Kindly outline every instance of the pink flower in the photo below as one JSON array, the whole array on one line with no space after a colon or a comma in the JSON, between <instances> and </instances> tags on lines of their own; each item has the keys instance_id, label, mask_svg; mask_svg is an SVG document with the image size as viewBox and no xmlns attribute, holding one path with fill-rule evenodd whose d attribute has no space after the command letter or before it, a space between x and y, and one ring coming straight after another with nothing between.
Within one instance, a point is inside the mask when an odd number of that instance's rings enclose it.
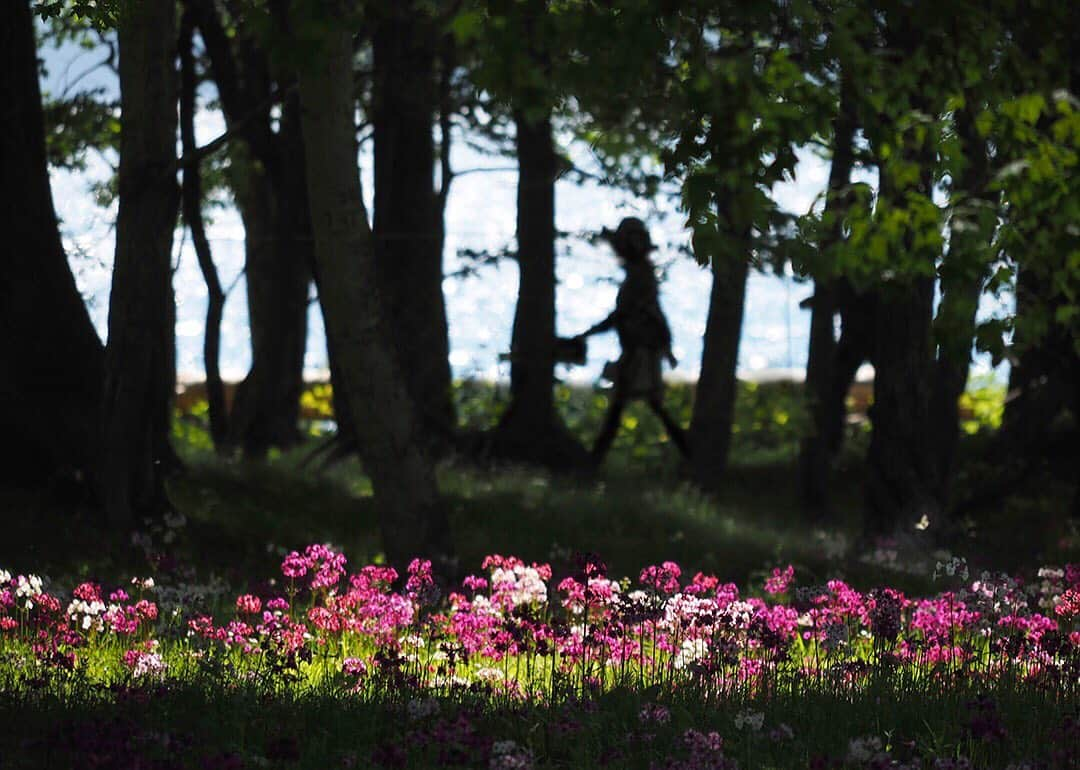
<instances>
[{"instance_id":1,"label":"pink flower","mask_svg":"<svg viewBox=\"0 0 1080 770\"><path fill-rule=\"evenodd\" d=\"M101 590L99 585L89 582L85 582L77 586L73 591L73 596L85 602L90 603L97 601L101 601Z\"/></svg>"},{"instance_id":2,"label":"pink flower","mask_svg":"<svg viewBox=\"0 0 1080 770\"><path fill-rule=\"evenodd\" d=\"M659 566L648 566L642 570L639 576L639 582L646 586L651 587L664 594L672 594L677 592L680 587L681 568L675 563L670 561L665 561Z\"/></svg>"},{"instance_id":3,"label":"pink flower","mask_svg":"<svg viewBox=\"0 0 1080 770\"><path fill-rule=\"evenodd\" d=\"M308 619L314 627L324 632L335 633L341 631L342 627L341 617L324 607L313 607L308 612Z\"/></svg>"},{"instance_id":4,"label":"pink flower","mask_svg":"<svg viewBox=\"0 0 1080 770\"><path fill-rule=\"evenodd\" d=\"M307 573L309 566L308 560L297 552L293 551L285 557L282 563L281 568L282 573L287 577L294 578L299 578L304 577Z\"/></svg>"},{"instance_id":5,"label":"pink flower","mask_svg":"<svg viewBox=\"0 0 1080 770\"><path fill-rule=\"evenodd\" d=\"M359 658L352 657L343 659L342 665L343 671L348 676L360 677L365 676L369 673L369 666L365 661Z\"/></svg>"},{"instance_id":6,"label":"pink flower","mask_svg":"<svg viewBox=\"0 0 1080 770\"><path fill-rule=\"evenodd\" d=\"M236 608L239 613L246 614L257 614L261 611L262 603L258 597L250 594L239 595L236 601Z\"/></svg>"},{"instance_id":7,"label":"pink flower","mask_svg":"<svg viewBox=\"0 0 1080 770\"><path fill-rule=\"evenodd\" d=\"M771 577L766 580L765 585L765 590L768 594L773 595L782 594L787 592L794 577L794 570L793 566L789 564L782 572L779 568L773 568Z\"/></svg>"}]
</instances>

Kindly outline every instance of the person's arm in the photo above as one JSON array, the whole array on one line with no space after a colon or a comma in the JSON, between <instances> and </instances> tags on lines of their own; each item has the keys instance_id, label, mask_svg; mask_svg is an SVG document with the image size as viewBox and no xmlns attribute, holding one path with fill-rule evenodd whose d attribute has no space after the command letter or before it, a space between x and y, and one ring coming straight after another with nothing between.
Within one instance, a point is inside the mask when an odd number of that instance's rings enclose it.
<instances>
[{"instance_id":1,"label":"person's arm","mask_svg":"<svg viewBox=\"0 0 1080 770\"><path fill-rule=\"evenodd\" d=\"M591 327L586 331L578 336L583 338L608 331L614 327L618 316L618 307L607 318Z\"/></svg>"}]
</instances>

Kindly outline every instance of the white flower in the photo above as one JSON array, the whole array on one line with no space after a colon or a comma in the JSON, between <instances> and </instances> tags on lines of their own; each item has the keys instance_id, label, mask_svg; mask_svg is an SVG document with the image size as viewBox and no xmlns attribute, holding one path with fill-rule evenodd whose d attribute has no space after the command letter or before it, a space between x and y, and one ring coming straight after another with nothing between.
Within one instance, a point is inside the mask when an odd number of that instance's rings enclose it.
<instances>
[{"instance_id":1,"label":"white flower","mask_svg":"<svg viewBox=\"0 0 1080 770\"><path fill-rule=\"evenodd\" d=\"M39 576L34 575L26 576L19 575L16 579L16 597L35 597L40 595L44 592L42 588L43 582Z\"/></svg>"},{"instance_id":2,"label":"white flower","mask_svg":"<svg viewBox=\"0 0 1080 770\"><path fill-rule=\"evenodd\" d=\"M959 557L954 557L945 562L937 562L933 576L935 580L943 574L950 577L957 576L966 581L969 575L966 559Z\"/></svg>"},{"instance_id":3,"label":"white flower","mask_svg":"<svg viewBox=\"0 0 1080 770\"><path fill-rule=\"evenodd\" d=\"M511 570L503 568L497 568L492 572L491 583L493 593L509 597L511 604L515 607L525 604L544 603L548 600L547 586L535 568L522 565L518 565Z\"/></svg>"},{"instance_id":4,"label":"white flower","mask_svg":"<svg viewBox=\"0 0 1080 770\"><path fill-rule=\"evenodd\" d=\"M531 751L511 740L495 742L492 746L489 764L489 770L530 770L533 766L533 757Z\"/></svg>"},{"instance_id":5,"label":"white flower","mask_svg":"<svg viewBox=\"0 0 1080 770\"><path fill-rule=\"evenodd\" d=\"M0 585L2 585L10 582L12 577L10 572L6 570L0 569Z\"/></svg>"},{"instance_id":6,"label":"white flower","mask_svg":"<svg viewBox=\"0 0 1080 770\"><path fill-rule=\"evenodd\" d=\"M873 736L864 736L852 739L849 742L847 757L848 761L861 762L868 762L873 759L881 752L882 744L880 738Z\"/></svg>"},{"instance_id":7,"label":"white flower","mask_svg":"<svg viewBox=\"0 0 1080 770\"><path fill-rule=\"evenodd\" d=\"M140 655L134 667L132 674L134 678L150 677L157 678L163 675L167 669L167 665L160 655L155 652Z\"/></svg>"},{"instance_id":8,"label":"white flower","mask_svg":"<svg viewBox=\"0 0 1080 770\"><path fill-rule=\"evenodd\" d=\"M407 705L407 712L410 719L415 721L438 713L439 709L438 701L430 697L428 698L410 700Z\"/></svg>"},{"instance_id":9,"label":"white flower","mask_svg":"<svg viewBox=\"0 0 1080 770\"><path fill-rule=\"evenodd\" d=\"M661 627L667 629L674 629L682 625L692 625L695 620L716 612L716 601L688 594L678 593L668 598L664 605L664 617L661 623Z\"/></svg>"},{"instance_id":10,"label":"white flower","mask_svg":"<svg viewBox=\"0 0 1080 770\"><path fill-rule=\"evenodd\" d=\"M691 664L707 656L709 648L707 639L701 638L692 640L684 640L681 644L680 649L675 658L674 665L676 669L682 669Z\"/></svg>"},{"instance_id":11,"label":"white flower","mask_svg":"<svg viewBox=\"0 0 1080 770\"><path fill-rule=\"evenodd\" d=\"M751 730L755 732L760 731L764 723L764 714L761 712L756 712L749 710L738 713L735 717L735 727L740 730L747 729Z\"/></svg>"},{"instance_id":12,"label":"white flower","mask_svg":"<svg viewBox=\"0 0 1080 770\"><path fill-rule=\"evenodd\" d=\"M502 670L492 667L480 667L474 673L474 677L481 681L491 683L503 681L504 677Z\"/></svg>"},{"instance_id":13,"label":"white flower","mask_svg":"<svg viewBox=\"0 0 1080 770\"><path fill-rule=\"evenodd\" d=\"M721 613L731 626L738 628L747 628L749 625L754 613L754 606L747 602L741 601L733 601Z\"/></svg>"}]
</instances>

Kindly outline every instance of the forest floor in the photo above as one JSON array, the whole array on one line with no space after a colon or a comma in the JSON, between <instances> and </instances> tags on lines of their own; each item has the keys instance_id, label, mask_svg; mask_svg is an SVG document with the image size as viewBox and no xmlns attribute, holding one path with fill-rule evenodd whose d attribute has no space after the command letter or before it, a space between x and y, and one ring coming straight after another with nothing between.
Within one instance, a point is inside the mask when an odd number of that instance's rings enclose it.
<instances>
[{"instance_id":1,"label":"forest floor","mask_svg":"<svg viewBox=\"0 0 1080 770\"><path fill-rule=\"evenodd\" d=\"M718 699L693 689L615 687L592 703L577 697L533 705L455 697L431 702L354 696L340 685L341 665L305 690L284 675L264 682L259 669L206 657L215 667L148 689L115 663L89 664L95 686L18 674L19 647L0 650L0 767L622 767L684 769L703 767L1069 767L1076 757L1053 749L1062 741L1080 746L1080 710L1075 683L1045 690L1005 677L938 682L936 670L860 687L830 685L741 691ZM914 531L871 545L859 543L865 427L854 423L832 479L833 512L822 520L808 521L794 498L797 438L804 425L796 385L744 385L740 390L731 467L720 494L707 498L684 481L676 454L647 410L632 408L607 464L595 474L564 477L519 467L485 466L451 458L440 464L439 475L463 572L481 573L482 558L498 553L552 565L556 578L572 573L579 553L598 553L613 577L636 577L643 566L669 560L681 565L684 582L700 570L758 596L772 569L791 564L800 587L840 578L859 592L885 585L915 597L941 594L936 566L962 556L972 573L997 569L1032 580L1041 565L1080 562L1080 531L1064 514L1072 488L1050 469L1027 480L1010 498L995 500L968 517L963 536L941 550ZM201 406L177 418L176 442L187 469L168 481L169 496L182 518L141 524L136 532L109 528L63 489L47 495L0 488L6 523L0 543L0 573L48 575L51 585L71 587L83 580L121 586L132 576L177 575L213 594L210 609L225 617L238 593L266 594L287 553L320 542L348 556L350 572L380 558L371 487L355 459L317 473L303 463L322 440L316 423L310 442L260 463L221 459L210 449ZM993 472L975 460L992 435L1001 395L986 391L970 402L958 495ZM606 402L603 392L560 388L559 405L569 425L586 442L596 433ZM484 429L499 417L499 395L485 385L463 384L457 390L463 428ZM160 648L177 673L192 642L173 641ZM672 387L667 403L685 423L689 417L689 392ZM118 658L122 646L104 640L85 660ZM308 409L325 409L328 393L308 393ZM882 649L867 636L866 661Z\"/></svg>"},{"instance_id":2,"label":"forest floor","mask_svg":"<svg viewBox=\"0 0 1080 770\"><path fill-rule=\"evenodd\" d=\"M666 559L737 582L754 579L775 565L793 563L811 578L840 577L868 586L887 580L907 589L928 589L934 562L949 557L913 530L869 548L860 541L864 478L862 459L868 437L866 424L856 418L830 480L831 510L825 517L808 518L796 499L798 437L805 426L797 384L740 385L730 466L720 493L707 497L685 481L679 458L656 419L642 404L631 405L605 466L594 473L562 476L520 466L482 465L453 456L440 464L439 477L461 562L466 571L490 553L511 553L529 561L558 561L583 552L600 553L617 574L630 574L644 563ZM307 443L286 452L273 451L265 463L222 458L213 452L205 425L205 403L191 411L177 416L174 439L186 469L168 481L170 500L189 523L184 539L194 564L240 576L264 572L283 552L311 542L335 543L360 564L378 558L380 551L370 483L355 458L320 472L304 462L325 439L316 423ZM0 503L7 513L0 567L46 571L57 577L140 567L138 549L130 546L131 533L104 528L98 517L61 489L50 495L0 488ZM979 568L1015 571L1037 564L1080 560L1080 533L1065 513L1071 492L1069 481L1049 470L1030 475L1011 498L994 499L966 517L963 536L948 543L949 555L960 555ZM970 395L956 494L961 497L995 471L977 460L1000 416L1000 391L989 387ZM563 387L557 401L570 428L587 444L598 430L607 401L604 392ZM456 390L462 428L480 431L497 423L501 397L489 384L463 383ZM689 423L690 393L686 387L670 387L666 405L685 424ZM329 409L326 388L304 396L309 410Z\"/></svg>"}]
</instances>

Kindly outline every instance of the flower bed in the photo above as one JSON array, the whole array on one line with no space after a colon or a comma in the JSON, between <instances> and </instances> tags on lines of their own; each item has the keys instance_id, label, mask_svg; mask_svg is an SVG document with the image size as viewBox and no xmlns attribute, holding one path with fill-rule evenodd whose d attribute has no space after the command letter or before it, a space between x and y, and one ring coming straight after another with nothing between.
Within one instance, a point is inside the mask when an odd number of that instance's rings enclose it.
<instances>
[{"instance_id":1,"label":"flower bed","mask_svg":"<svg viewBox=\"0 0 1080 770\"><path fill-rule=\"evenodd\" d=\"M393 707L406 723L452 733L454 746L465 740L461 709L543 709L549 716L630 692L640 733L668 732L671 745L649 760L652 767L735 767L720 732L669 723L673 704L739 709L731 722L736 734L763 736L779 745L794 738L792 726L765 716L769 703L824 696L857 702L870 691L898 698L981 692L1030 692L1075 710L1080 678L1080 567L1044 568L1032 582L984 573L973 580L960 560L938 566L944 590L934 597L911 597L887 586L863 593L836 579L821 585L799 585L793 567L772 570L761 596L745 596L737 586L700 573L687 579L673 562L645 567L635 581L614 579L597 557L581 557L575 572L555 578L550 566L492 554L483 561L481 572L446 590L425 560L414 560L400 577L391 566L368 565L349 575L345 556L324 545L313 545L285 556L279 577L228 602L229 610L213 615L177 600L175 591L141 578L119 588L86 582L63 594L36 576L0 572L0 676L6 692L65 698L93 686L142 691L201 681L274 693L320 692ZM859 766L894 766L895 747L875 735L853 736L843 761ZM540 760L526 743L475 739L490 767L529 767ZM1005 729L992 700L974 698L969 734L992 742ZM392 766L409 760L385 747L364 760Z\"/></svg>"}]
</instances>

